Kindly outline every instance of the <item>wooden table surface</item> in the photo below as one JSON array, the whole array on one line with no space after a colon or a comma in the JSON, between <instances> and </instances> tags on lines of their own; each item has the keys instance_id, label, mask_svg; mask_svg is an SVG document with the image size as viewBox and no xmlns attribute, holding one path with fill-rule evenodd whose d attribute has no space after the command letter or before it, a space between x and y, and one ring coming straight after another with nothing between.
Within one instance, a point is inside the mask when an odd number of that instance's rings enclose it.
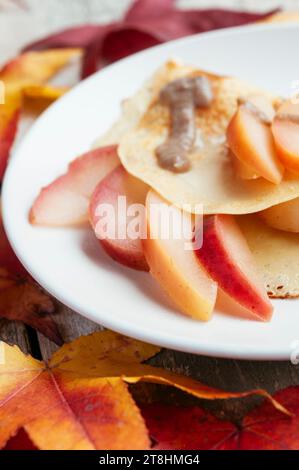
<instances>
[{"instance_id":1,"label":"wooden table surface","mask_svg":"<svg viewBox=\"0 0 299 470\"><path fill-rule=\"evenodd\" d=\"M220 359L204 357L167 350L163 350L152 363L163 366L174 371L188 375L207 384L227 390L239 391L255 388L264 388L271 392L292 385L299 384L299 366L292 365L291 362L276 362L266 361L260 362ZM34 10L24 13L10 9L8 13L0 10L0 61L6 60L7 56L16 52L21 46L34 37L70 23L66 18L73 11L70 3L77 6L73 16L74 22L87 21L96 18L106 20L120 15L124 8L130 2L119 0L97 2L93 0L66 0L62 2L58 0L44 0L40 3L33 0L27 0L27 4ZM36 357L47 359L57 347L44 337L31 329L21 324L0 319L0 339L20 346L23 351L30 353ZM79 336L98 330L99 326L85 319L62 305L59 305L59 311L55 318L64 341L69 341ZM243 414L253 404L254 398L240 401L215 402L211 406L207 403L203 405L212 407L216 413L222 416L236 414ZM259 2L247 0L234 2L230 1L216 3L227 6L244 6L256 7L262 3L264 8L273 8L280 3L271 1ZM15 39L5 37L3 26L8 31L13 26L19 23L23 14L25 27L22 36L19 30ZM27 26L31 23L26 15L31 15L35 22L37 17L43 17L43 23L34 31ZM49 13L52 8L59 5L61 18L54 20ZM187 5L207 5L204 1L191 1L180 2ZM281 2L292 7L296 6L299 11L299 1ZM38 14L34 11L42 4L43 11ZM48 12L48 23L45 19Z\"/></svg>"}]
</instances>

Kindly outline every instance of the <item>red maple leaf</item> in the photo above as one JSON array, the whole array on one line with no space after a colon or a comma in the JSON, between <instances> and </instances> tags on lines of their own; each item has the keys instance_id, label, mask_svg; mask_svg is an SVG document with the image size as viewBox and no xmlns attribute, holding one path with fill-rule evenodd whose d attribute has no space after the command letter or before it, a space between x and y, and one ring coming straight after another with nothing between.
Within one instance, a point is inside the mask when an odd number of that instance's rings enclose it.
<instances>
[{"instance_id":1,"label":"red maple leaf","mask_svg":"<svg viewBox=\"0 0 299 470\"><path fill-rule=\"evenodd\" d=\"M269 402L265 402L256 408L246 416L241 423L236 424L229 421L222 421L199 407L185 407L167 406L154 404L142 406L142 413L146 421L153 442L154 449L175 450L299 450L299 387L290 387L275 394L274 398L287 408L293 415L288 416L275 409Z\"/></svg>"},{"instance_id":2,"label":"red maple leaf","mask_svg":"<svg viewBox=\"0 0 299 470\"><path fill-rule=\"evenodd\" d=\"M24 50L39 50L63 47L80 47L86 50L83 63L82 76L85 77L95 72L97 68L141 50L174 39L201 32L227 27L242 25L260 20L270 15L274 11L264 14L232 10L216 9L192 10L181 10L176 7L174 0L135 0L122 20L107 25L88 24L77 26L51 35L27 46Z\"/></svg>"}]
</instances>

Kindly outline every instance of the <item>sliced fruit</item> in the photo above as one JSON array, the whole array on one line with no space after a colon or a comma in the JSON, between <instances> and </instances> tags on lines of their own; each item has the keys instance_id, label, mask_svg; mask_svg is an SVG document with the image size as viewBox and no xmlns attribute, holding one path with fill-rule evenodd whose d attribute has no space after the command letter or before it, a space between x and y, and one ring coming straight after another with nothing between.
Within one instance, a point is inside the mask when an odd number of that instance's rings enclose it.
<instances>
[{"instance_id":1,"label":"sliced fruit","mask_svg":"<svg viewBox=\"0 0 299 470\"><path fill-rule=\"evenodd\" d=\"M274 228L285 231L290 232L299 232L299 198L292 199L293 200L273 206L265 210L260 212L259 215L264 221L268 225Z\"/></svg>"},{"instance_id":2,"label":"sliced fruit","mask_svg":"<svg viewBox=\"0 0 299 470\"><path fill-rule=\"evenodd\" d=\"M206 321L210 319L215 305L217 293L217 284L208 275L198 262L192 249L186 249L186 237L182 236L189 233L192 241L193 220L191 214L184 213L176 207L170 206L154 191L149 191L146 202L148 231L148 236L143 242L144 251L151 273L183 313L198 320ZM171 217L173 230L167 235L160 221L166 221L167 217ZM180 237L175 237L175 231L180 228ZM162 218L158 215L163 205Z\"/></svg>"},{"instance_id":3,"label":"sliced fruit","mask_svg":"<svg viewBox=\"0 0 299 470\"><path fill-rule=\"evenodd\" d=\"M106 177L96 188L91 199L89 211L91 223L97 237L108 254L115 260L122 264L134 269L148 271L148 266L143 251L141 236L146 234L146 229L145 212L144 208L146 196L149 188L144 183L127 173L123 167L119 166ZM134 207L134 203L140 205Z\"/></svg>"},{"instance_id":4,"label":"sliced fruit","mask_svg":"<svg viewBox=\"0 0 299 470\"><path fill-rule=\"evenodd\" d=\"M262 113L262 118L270 123L272 122L275 115L275 110L271 100L267 97L265 95L259 94L255 94L257 95L251 95L245 100L245 104L248 103L249 107L252 105L260 112ZM275 104L276 106L276 101Z\"/></svg>"},{"instance_id":5,"label":"sliced fruit","mask_svg":"<svg viewBox=\"0 0 299 470\"><path fill-rule=\"evenodd\" d=\"M244 180L252 180L256 179L260 177L251 167L240 160L231 153L231 158L233 159L233 163L235 172L238 176L240 178Z\"/></svg>"},{"instance_id":6,"label":"sliced fruit","mask_svg":"<svg viewBox=\"0 0 299 470\"><path fill-rule=\"evenodd\" d=\"M95 149L79 157L69 165L67 173L61 176L48 186L42 189L33 206L30 212L29 218L31 223L35 225L46 226L69 226L81 224L88 221L88 210L89 200L97 184L119 164L116 145Z\"/></svg>"},{"instance_id":7,"label":"sliced fruit","mask_svg":"<svg viewBox=\"0 0 299 470\"><path fill-rule=\"evenodd\" d=\"M281 182L283 174L283 167L277 157L273 138L270 125L272 115L268 109L271 105L270 101L262 102L267 99L263 97L250 97L247 102L241 103L230 122L227 131L227 139L229 147L237 158L243 163L251 168L256 174L261 176L273 183L278 184Z\"/></svg>"},{"instance_id":8,"label":"sliced fruit","mask_svg":"<svg viewBox=\"0 0 299 470\"><path fill-rule=\"evenodd\" d=\"M280 106L273 121L272 128L277 153L284 166L290 171L299 172L299 103L288 101Z\"/></svg>"},{"instance_id":9,"label":"sliced fruit","mask_svg":"<svg viewBox=\"0 0 299 470\"><path fill-rule=\"evenodd\" d=\"M267 321L271 319L273 309L249 248L245 238L235 220L233 216L226 215L205 216L203 230L203 245L201 249L195 250L197 257L210 275L219 285L222 290L250 312L252 319Z\"/></svg>"}]
</instances>

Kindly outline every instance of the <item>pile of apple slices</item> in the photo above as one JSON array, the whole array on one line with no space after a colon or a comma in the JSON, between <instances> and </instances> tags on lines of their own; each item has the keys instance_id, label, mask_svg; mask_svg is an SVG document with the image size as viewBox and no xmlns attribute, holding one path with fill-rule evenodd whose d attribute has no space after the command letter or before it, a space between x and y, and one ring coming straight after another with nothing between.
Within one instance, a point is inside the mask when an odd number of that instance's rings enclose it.
<instances>
[{"instance_id":1,"label":"pile of apple slices","mask_svg":"<svg viewBox=\"0 0 299 470\"><path fill-rule=\"evenodd\" d=\"M258 95L249 97L247 101L240 104L227 129L227 143L234 157L234 166L239 177L247 180L262 177L274 184L280 184L285 171L299 175L299 103L296 99L283 102L276 112L270 100L263 96ZM259 213L263 220L270 226L277 229L292 232L299 232L299 197L290 201L271 207Z\"/></svg>"},{"instance_id":2,"label":"pile of apple slices","mask_svg":"<svg viewBox=\"0 0 299 470\"><path fill-rule=\"evenodd\" d=\"M225 215L213 215L204 217L204 226L195 222L191 214L184 213L179 209L171 207L174 223L178 220L183 221L183 232L203 236L203 246L186 250L184 244L186 239L174 237L161 237L158 218L153 217L150 209L153 204L169 206L162 198L143 183L127 173L120 163L115 145L94 150L78 158L70 164L67 172L41 191L30 212L31 224L43 226L70 226L85 223L89 220L104 249L115 260L131 268L150 272L172 299L183 313L193 318L205 321L209 320L213 312L217 297L223 292L245 309L250 319L268 321L271 317L273 309L246 241L233 216ZM108 236L105 230L101 231L98 209L99 205L107 204L115 209L116 216L114 222L125 234L131 218L118 213L119 196L125 196L127 205L134 203L142 204L146 207L144 221L147 235L144 239L124 237L117 239Z\"/></svg>"}]
</instances>

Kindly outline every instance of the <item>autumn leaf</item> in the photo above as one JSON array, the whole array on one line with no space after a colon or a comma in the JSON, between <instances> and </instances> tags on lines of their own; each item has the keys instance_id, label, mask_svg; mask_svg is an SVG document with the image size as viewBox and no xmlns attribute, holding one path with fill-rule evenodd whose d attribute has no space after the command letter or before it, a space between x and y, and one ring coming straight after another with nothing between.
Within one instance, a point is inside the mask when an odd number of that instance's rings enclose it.
<instances>
[{"instance_id":1,"label":"autumn leaf","mask_svg":"<svg viewBox=\"0 0 299 470\"><path fill-rule=\"evenodd\" d=\"M4 82L6 86L10 90L21 90L26 86L42 84L49 80L73 59L81 55L80 49L69 49L55 49L42 52L28 52L23 54L12 60L4 66L0 72L0 80Z\"/></svg>"},{"instance_id":2,"label":"autumn leaf","mask_svg":"<svg viewBox=\"0 0 299 470\"><path fill-rule=\"evenodd\" d=\"M25 87L23 91L23 105L24 113L22 117L30 116L32 119L36 118L50 105L55 101L64 95L69 89L68 87L53 87L49 85L30 85L32 86Z\"/></svg>"},{"instance_id":3,"label":"autumn leaf","mask_svg":"<svg viewBox=\"0 0 299 470\"><path fill-rule=\"evenodd\" d=\"M0 316L9 320L21 321L30 326L38 330L53 341L58 344L62 343L61 337L54 321L50 314L54 314L56 309L53 301L32 279L27 273L14 253L9 243L2 223L1 212L0 213Z\"/></svg>"},{"instance_id":4,"label":"autumn leaf","mask_svg":"<svg viewBox=\"0 0 299 470\"><path fill-rule=\"evenodd\" d=\"M40 53L34 52L26 53L9 62L0 71L0 76L1 90L3 87L5 101L4 104L0 104L0 181L2 180L7 164L11 148L13 144L17 130L20 113L23 106L23 100L24 94L30 96L34 95L35 100L49 98L49 102L61 95L62 89L56 90L52 87L43 87L43 84L56 74L60 69L64 67L74 58L80 56L80 50L76 49L62 50L52 50Z\"/></svg>"},{"instance_id":5,"label":"autumn leaf","mask_svg":"<svg viewBox=\"0 0 299 470\"><path fill-rule=\"evenodd\" d=\"M291 387L277 393L274 398L292 413L292 416L288 416L275 409L269 402L265 402L245 417L242 422L237 424L227 421L221 421L206 411L198 407L185 407L167 406L159 404L142 405L141 409L154 444L154 450L298 450L299 446L299 387Z\"/></svg>"},{"instance_id":6,"label":"autumn leaf","mask_svg":"<svg viewBox=\"0 0 299 470\"><path fill-rule=\"evenodd\" d=\"M120 355L124 365L145 360L158 352L157 348L134 341L109 332L105 332L81 339L61 348L47 364L38 361L21 353L17 347L4 346L5 364L0 365L0 449L22 426L34 444L41 449L144 449L150 446L146 427L138 409L131 396L124 381L119 377L106 377L106 366L113 365L115 359ZM85 352L83 359L79 356L83 348ZM102 369L100 364L104 365L102 373L97 372Z\"/></svg>"},{"instance_id":7,"label":"autumn leaf","mask_svg":"<svg viewBox=\"0 0 299 470\"><path fill-rule=\"evenodd\" d=\"M20 321L34 328L42 333L57 344L62 344L62 340L56 325L50 315L54 313L56 309L52 299L32 280L29 277L23 278L19 276L14 276L0 268L0 316L9 320Z\"/></svg>"},{"instance_id":8,"label":"autumn leaf","mask_svg":"<svg viewBox=\"0 0 299 470\"><path fill-rule=\"evenodd\" d=\"M6 101L5 105L0 104L0 183L2 179L7 165L7 163L9 156L10 150L14 141L17 129L21 107L21 98L20 94L10 94L6 93Z\"/></svg>"},{"instance_id":9,"label":"autumn leaf","mask_svg":"<svg viewBox=\"0 0 299 470\"><path fill-rule=\"evenodd\" d=\"M16 275L24 276L27 274L26 271L20 262L12 249L3 226L2 218L1 203L1 198L0 201L0 268L4 269Z\"/></svg>"},{"instance_id":10,"label":"autumn leaf","mask_svg":"<svg viewBox=\"0 0 299 470\"><path fill-rule=\"evenodd\" d=\"M210 388L187 377L180 376L162 369L146 365L141 363L159 352L159 348L107 331L82 337L64 346L54 354L49 362L43 363L23 354L18 348L4 345L4 364L0 366L0 448L4 447L7 442L20 428L24 428L32 442L40 449L97 449L108 450L145 449L150 446L148 432L140 412L128 390L126 383L141 380L171 385L184 390L198 397L209 399L239 397L254 393L249 391L245 394L229 393ZM286 411L263 391L278 409Z\"/></svg>"},{"instance_id":11,"label":"autumn leaf","mask_svg":"<svg viewBox=\"0 0 299 470\"><path fill-rule=\"evenodd\" d=\"M262 13L254 13L234 10L216 9L205 9L189 10L177 8L174 1L168 0L136 0L129 9L122 20L108 24L84 24L61 31L26 46L25 50L41 50L59 47L81 47L84 51L82 74L83 79L94 72L100 67L136 52L160 43L188 35L225 27L238 26L266 18L274 12Z\"/></svg>"},{"instance_id":12,"label":"autumn leaf","mask_svg":"<svg viewBox=\"0 0 299 470\"><path fill-rule=\"evenodd\" d=\"M68 87L54 87L50 85L32 85L25 87L23 91L23 95L29 100L38 101L43 100L47 102L55 101L65 94L69 90Z\"/></svg>"},{"instance_id":13,"label":"autumn leaf","mask_svg":"<svg viewBox=\"0 0 299 470\"><path fill-rule=\"evenodd\" d=\"M3 450L11 451L12 450L39 450L34 445L27 434L24 429L20 429L14 437L9 440L7 444L4 448Z\"/></svg>"},{"instance_id":14,"label":"autumn leaf","mask_svg":"<svg viewBox=\"0 0 299 470\"><path fill-rule=\"evenodd\" d=\"M141 405L142 413L148 428L153 444L153 449L158 450L210 450L220 448L223 443L228 441L236 432L236 428L234 424L228 421L221 421L200 407L185 407L157 404Z\"/></svg>"}]
</instances>

